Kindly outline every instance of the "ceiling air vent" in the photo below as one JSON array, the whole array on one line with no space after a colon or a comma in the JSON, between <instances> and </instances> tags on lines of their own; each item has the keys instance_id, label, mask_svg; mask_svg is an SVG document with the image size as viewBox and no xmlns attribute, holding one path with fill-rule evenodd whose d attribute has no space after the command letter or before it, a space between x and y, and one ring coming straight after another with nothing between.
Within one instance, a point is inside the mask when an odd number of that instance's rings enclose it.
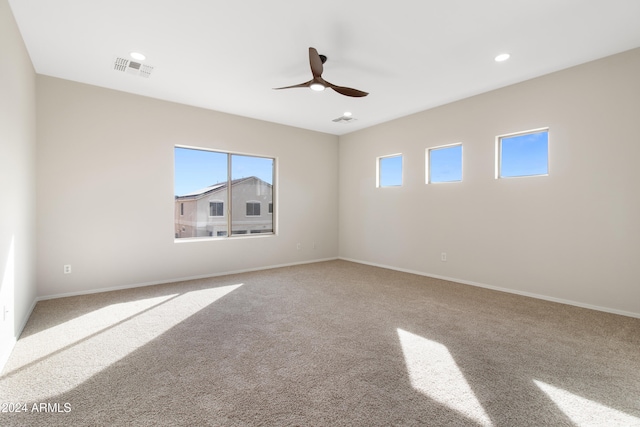
<instances>
[{"instance_id":1,"label":"ceiling air vent","mask_svg":"<svg viewBox=\"0 0 640 427\"><path fill-rule=\"evenodd\" d=\"M346 116L342 116L332 120L334 122L339 122L346 123L351 122L356 120L355 118Z\"/></svg>"},{"instance_id":2,"label":"ceiling air vent","mask_svg":"<svg viewBox=\"0 0 640 427\"><path fill-rule=\"evenodd\" d=\"M114 62L114 70L130 74L139 76L144 78L148 78L155 67L147 65L121 57L117 57Z\"/></svg>"}]
</instances>

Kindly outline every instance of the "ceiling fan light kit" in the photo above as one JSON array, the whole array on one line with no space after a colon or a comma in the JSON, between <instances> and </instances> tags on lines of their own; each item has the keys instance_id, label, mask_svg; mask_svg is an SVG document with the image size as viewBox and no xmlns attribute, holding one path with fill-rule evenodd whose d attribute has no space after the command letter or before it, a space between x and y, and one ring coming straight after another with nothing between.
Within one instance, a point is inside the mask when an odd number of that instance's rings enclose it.
<instances>
[{"instance_id":1,"label":"ceiling fan light kit","mask_svg":"<svg viewBox=\"0 0 640 427\"><path fill-rule=\"evenodd\" d=\"M327 81L322 78L323 69L323 65L327 58L326 56L318 54L317 50L311 46L309 49L309 60L313 78L307 82L285 87L275 88L276 90L303 87L307 87L315 91L322 91L326 88L330 88L343 95L353 97L363 97L369 94L366 92L351 88L335 85Z\"/></svg>"},{"instance_id":2,"label":"ceiling fan light kit","mask_svg":"<svg viewBox=\"0 0 640 427\"><path fill-rule=\"evenodd\" d=\"M325 90L326 87L322 84L318 82L312 82L309 87L313 90L316 91L321 91Z\"/></svg>"}]
</instances>

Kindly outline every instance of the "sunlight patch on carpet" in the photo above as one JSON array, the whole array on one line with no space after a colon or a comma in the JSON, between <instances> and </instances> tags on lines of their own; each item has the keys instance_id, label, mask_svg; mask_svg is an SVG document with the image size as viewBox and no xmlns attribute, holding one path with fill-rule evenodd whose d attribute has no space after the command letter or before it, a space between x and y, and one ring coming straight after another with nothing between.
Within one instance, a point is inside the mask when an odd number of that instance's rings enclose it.
<instances>
[{"instance_id":1,"label":"sunlight patch on carpet","mask_svg":"<svg viewBox=\"0 0 640 427\"><path fill-rule=\"evenodd\" d=\"M21 361L18 365L9 367L0 381L0 387L6 390L20 390L19 401L40 401L69 391L158 337L188 318L241 286L237 284L228 286L206 289L111 305L47 329L37 334L37 340L31 336L19 341L12 357ZM44 350L39 349L43 342L47 343ZM71 369L65 369L69 363Z\"/></svg>"},{"instance_id":2,"label":"sunlight patch on carpet","mask_svg":"<svg viewBox=\"0 0 640 427\"><path fill-rule=\"evenodd\" d=\"M178 293L157 297L112 304L73 318L65 322L52 326L20 339L20 346L31 350L20 358L22 364L11 368L15 370L26 365L33 363L52 354L74 345L96 334L101 333L130 318L155 307L169 300L178 296Z\"/></svg>"},{"instance_id":3,"label":"sunlight patch on carpet","mask_svg":"<svg viewBox=\"0 0 640 427\"><path fill-rule=\"evenodd\" d=\"M412 387L439 403L447 407L484 426L492 426L492 422L484 410L449 351L445 346L437 342L416 335L398 328L397 332L400 340L408 372Z\"/></svg>"},{"instance_id":4,"label":"sunlight patch on carpet","mask_svg":"<svg viewBox=\"0 0 640 427\"><path fill-rule=\"evenodd\" d=\"M553 386L540 381L534 380L534 382L556 405L572 422L581 427L596 426L623 426L627 427L636 426L640 426L640 418L635 417L607 406L579 396L562 389Z\"/></svg>"}]
</instances>

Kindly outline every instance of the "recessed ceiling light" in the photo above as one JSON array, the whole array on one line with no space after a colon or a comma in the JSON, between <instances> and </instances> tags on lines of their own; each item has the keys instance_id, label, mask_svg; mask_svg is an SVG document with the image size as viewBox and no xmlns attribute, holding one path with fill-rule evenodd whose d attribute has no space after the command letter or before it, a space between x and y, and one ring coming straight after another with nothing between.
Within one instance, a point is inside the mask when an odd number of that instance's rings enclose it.
<instances>
[{"instance_id":1,"label":"recessed ceiling light","mask_svg":"<svg viewBox=\"0 0 640 427\"><path fill-rule=\"evenodd\" d=\"M348 111L346 112L345 113L344 111L343 116L348 117L352 116L352 113Z\"/></svg>"},{"instance_id":2,"label":"recessed ceiling light","mask_svg":"<svg viewBox=\"0 0 640 427\"><path fill-rule=\"evenodd\" d=\"M498 62L503 62L510 58L510 54L506 53L504 53L495 57L495 61Z\"/></svg>"},{"instance_id":3,"label":"recessed ceiling light","mask_svg":"<svg viewBox=\"0 0 640 427\"><path fill-rule=\"evenodd\" d=\"M131 52L130 55L133 59L139 60L141 61L146 59L146 56L141 53L137 52Z\"/></svg>"}]
</instances>

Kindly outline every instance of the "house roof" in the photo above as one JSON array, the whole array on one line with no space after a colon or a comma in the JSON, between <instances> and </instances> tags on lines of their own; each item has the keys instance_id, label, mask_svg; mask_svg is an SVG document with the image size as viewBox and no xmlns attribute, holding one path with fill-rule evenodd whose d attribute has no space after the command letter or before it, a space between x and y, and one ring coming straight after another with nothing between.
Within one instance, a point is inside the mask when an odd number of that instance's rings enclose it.
<instances>
[{"instance_id":1,"label":"house roof","mask_svg":"<svg viewBox=\"0 0 640 427\"><path fill-rule=\"evenodd\" d=\"M228 185L228 182L224 182L220 183L217 183L204 188L175 197L176 200L183 200L198 199L216 192L218 192L226 189ZM251 176L232 180L231 183L232 187L240 183L245 182L251 180L256 180L261 182L269 186L272 185L268 183L255 176Z\"/></svg>"}]
</instances>

